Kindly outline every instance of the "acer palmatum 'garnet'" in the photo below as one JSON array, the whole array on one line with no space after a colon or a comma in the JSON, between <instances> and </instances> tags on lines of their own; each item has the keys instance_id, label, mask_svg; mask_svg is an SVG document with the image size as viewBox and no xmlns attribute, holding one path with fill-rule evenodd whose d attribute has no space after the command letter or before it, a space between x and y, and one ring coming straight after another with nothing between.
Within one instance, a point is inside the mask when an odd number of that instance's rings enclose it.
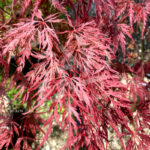
<instances>
[{"instance_id":1,"label":"acer palmatum 'garnet'","mask_svg":"<svg viewBox=\"0 0 150 150\"><path fill-rule=\"evenodd\" d=\"M149 60L145 60L146 43L148 42L150 8L150 0L145 0L141 1L137 0L67 0L30 0L16 1L18 0L9 1L3 0L1 5L0 14L1 19L0 24L0 44L1 84L2 94L6 94L5 86L9 78L10 89L15 85L18 91L12 100L16 100L19 95L21 95L20 101L27 106L28 111L19 116L23 123L20 126L12 116L5 118L1 115L1 128L3 128L0 133L0 148L7 148L11 145L16 149L21 149L20 143L24 149L31 149L28 141L35 138L36 130L41 131L36 118L41 116L39 112L42 105L49 101L51 102L49 110L50 117L44 122L44 126L49 126L41 144L36 148L39 149L43 145L51 131L54 119L58 124L62 130L67 129L68 133L66 144L63 148L74 149L78 150L82 147L91 150L104 150L111 147L108 135L108 130L110 127L114 130L122 145L122 149L131 150L145 150L150 148L150 136L146 133L149 128L150 118L149 105L150 99L148 75ZM17 64L15 73L10 77L9 72L10 60L13 55ZM32 64L29 70L25 75L21 74L24 68L27 60ZM13 133L17 134L18 138L14 144L13 140ZM33 64L30 57L40 60L37 63ZM137 51L138 55L131 56L131 51ZM32 131L32 139L27 133ZM123 137L127 137L128 141L125 143ZM65 111L58 113L58 108ZM4 126L9 127L4 130ZM140 60L141 64L137 65ZM43 123L43 120L38 121Z\"/></svg>"}]
</instances>

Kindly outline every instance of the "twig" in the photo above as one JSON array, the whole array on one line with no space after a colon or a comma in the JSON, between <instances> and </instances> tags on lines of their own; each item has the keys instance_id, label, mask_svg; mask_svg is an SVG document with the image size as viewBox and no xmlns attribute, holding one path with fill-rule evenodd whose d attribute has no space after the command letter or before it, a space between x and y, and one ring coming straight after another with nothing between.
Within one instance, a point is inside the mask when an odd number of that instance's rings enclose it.
<instances>
[{"instance_id":1,"label":"twig","mask_svg":"<svg viewBox=\"0 0 150 150\"><path fill-rule=\"evenodd\" d=\"M0 10L1 10L9 15L12 15L6 11L2 8L0 6Z\"/></svg>"},{"instance_id":2,"label":"twig","mask_svg":"<svg viewBox=\"0 0 150 150\"><path fill-rule=\"evenodd\" d=\"M141 55L142 63L142 77L144 78L145 75L144 70L144 56L145 58L144 54L145 48L144 42L145 44L144 37L141 42L142 46L142 51Z\"/></svg>"}]
</instances>

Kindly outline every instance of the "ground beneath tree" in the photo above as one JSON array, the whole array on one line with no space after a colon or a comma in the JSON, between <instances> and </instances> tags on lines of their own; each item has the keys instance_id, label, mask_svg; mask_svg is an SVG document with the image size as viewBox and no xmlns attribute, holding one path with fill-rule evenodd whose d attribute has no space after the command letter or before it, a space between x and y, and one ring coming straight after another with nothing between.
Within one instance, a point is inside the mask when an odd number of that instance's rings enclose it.
<instances>
[{"instance_id":1,"label":"ground beneath tree","mask_svg":"<svg viewBox=\"0 0 150 150\"><path fill-rule=\"evenodd\" d=\"M49 137L47 142L45 143L45 147L42 149L40 150L58 150L64 146L66 142L67 136L67 131L61 131L60 127L54 122L52 130L52 132Z\"/></svg>"},{"instance_id":2,"label":"ground beneath tree","mask_svg":"<svg viewBox=\"0 0 150 150\"><path fill-rule=\"evenodd\" d=\"M55 121L53 123L52 131L48 138L48 139L41 148L40 150L59 150L65 145L68 133L67 135L67 131L62 131ZM38 140L39 138L41 139L43 138L43 134L40 133L38 134L37 135ZM32 146L32 149L36 149L34 143ZM47 126L47 128L43 128L44 131L46 132L48 128ZM38 141L37 144L38 145L41 141Z\"/></svg>"}]
</instances>

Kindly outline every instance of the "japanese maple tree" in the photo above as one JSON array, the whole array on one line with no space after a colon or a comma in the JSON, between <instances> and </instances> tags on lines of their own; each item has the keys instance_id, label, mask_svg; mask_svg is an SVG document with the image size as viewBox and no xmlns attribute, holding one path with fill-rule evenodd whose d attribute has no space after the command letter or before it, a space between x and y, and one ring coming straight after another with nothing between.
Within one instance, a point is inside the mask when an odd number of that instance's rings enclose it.
<instances>
[{"instance_id":1,"label":"japanese maple tree","mask_svg":"<svg viewBox=\"0 0 150 150\"><path fill-rule=\"evenodd\" d=\"M129 150L146 150L150 149L150 136L146 132L150 127L150 88L150 84L148 80L150 71L150 61L145 59L146 43L150 42L149 37L150 30L149 26L150 8L150 0L21 0L15 0L9 1L5 0L1 0L0 11L0 50L1 80L0 91L1 95L6 93L6 85L9 78L10 89L16 85L18 92L14 95L13 101L20 95L22 104L26 104L28 111L18 117L23 122L21 126L16 120L17 119L10 116L5 117L1 115L0 149L4 148L8 149L10 144L17 150L21 149L20 143L24 150L31 149L28 140L35 140L36 134L36 130L42 131L39 125L40 121L44 126L48 126L48 129L44 136L43 140L36 149L39 149L43 145L51 131L54 119L63 131L67 129L68 133L65 148L78 150L82 147L91 150L104 150L111 146L108 137L108 130L110 127L114 130L122 145L122 149ZM52 102L49 108L50 117L46 120L43 120L39 117L42 112L40 107L48 101ZM15 72L10 78L9 69L12 55L14 57L17 65ZM24 76L22 72L27 61L31 63L29 70ZM58 114L58 108L64 109L62 114ZM12 141L15 133L18 138L15 142ZM128 140L125 144L123 138L128 136ZM31 57L39 61L32 63ZM5 99L1 99L1 106ZM130 63L135 57L135 59L130 65ZM32 136L28 135L30 131Z\"/></svg>"}]
</instances>

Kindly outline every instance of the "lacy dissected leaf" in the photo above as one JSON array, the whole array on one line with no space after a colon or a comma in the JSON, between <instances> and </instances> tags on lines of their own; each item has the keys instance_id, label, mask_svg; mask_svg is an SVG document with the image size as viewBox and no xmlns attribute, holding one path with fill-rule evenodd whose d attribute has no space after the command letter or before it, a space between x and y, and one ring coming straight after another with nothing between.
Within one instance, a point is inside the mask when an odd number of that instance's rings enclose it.
<instances>
[{"instance_id":1,"label":"lacy dissected leaf","mask_svg":"<svg viewBox=\"0 0 150 150\"><path fill-rule=\"evenodd\" d=\"M141 3L136 4L135 10L136 14L135 15L134 22L138 22L138 24L141 20L142 24L142 39L145 31L146 25L146 24L148 16L149 14L150 16L150 2L147 0L146 0L144 1L140 4Z\"/></svg>"},{"instance_id":2,"label":"lacy dissected leaf","mask_svg":"<svg viewBox=\"0 0 150 150\"><path fill-rule=\"evenodd\" d=\"M39 122L45 125L48 129L37 149L41 147L48 138L51 133L54 121L59 125L62 130L67 130L68 134L66 144L63 148L73 149L77 150L81 148L94 150L99 149L108 149L109 142L109 128L112 128L122 145L122 149L132 150L141 149L145 150L149 148L149 135L145 134L149 126L150 117L149 108L149 83L142 79L144 72L146 78L149 73L149 62L144 64L144 61L136 64L134 68L130 68L127 62L118 62L115 56L116 52L120 50L120 45L125 59L129 46L129 39L138 47L139 45L133 39L132 34L136 32L135 27L136 23L141 30L143 39L149 16L150 12L150 1L146 0L138 3L132 0L82 0L78 1L74 0L63 1L57 0L23 0L21 7L21 2L14 0L12 4L12 12L8 21L5 21L4 14L7 7L4 6L4 10L0 9L0 16L3 16L3 21L0 22L0 34L0 64L2 67L2 78L1 87L3 93L3 89L8 78L10 81L10 89L16 85L17 92L13 100L17 99L21 94L21 100L22 104L26 103L28 111L20 115L16 118L2 119L4 124L0 124L0 148L7 147L12 144L15 149L32 149L29 145L29 141L34 141L37 131L44 132L40 127ZM40 113L35 111L40 110L48 100L51 104L48 109L49 116L44 123L40 118ZM14 74L10 79L5 70L10 69L9 65L13 55L17 66ZM127 136L128 141L126 145L122 139ZM16 143L12 142L13 136L17 136ZM14 15L19 11L19 17ZM33 64L32 59L38 60ZM24 74L25 68L29 70ZM111 61L115 59L115 64ZM26 68L27 62L30 64ZM21 124L16 122L21 120Z\"/></svg>"}]
</instances>

